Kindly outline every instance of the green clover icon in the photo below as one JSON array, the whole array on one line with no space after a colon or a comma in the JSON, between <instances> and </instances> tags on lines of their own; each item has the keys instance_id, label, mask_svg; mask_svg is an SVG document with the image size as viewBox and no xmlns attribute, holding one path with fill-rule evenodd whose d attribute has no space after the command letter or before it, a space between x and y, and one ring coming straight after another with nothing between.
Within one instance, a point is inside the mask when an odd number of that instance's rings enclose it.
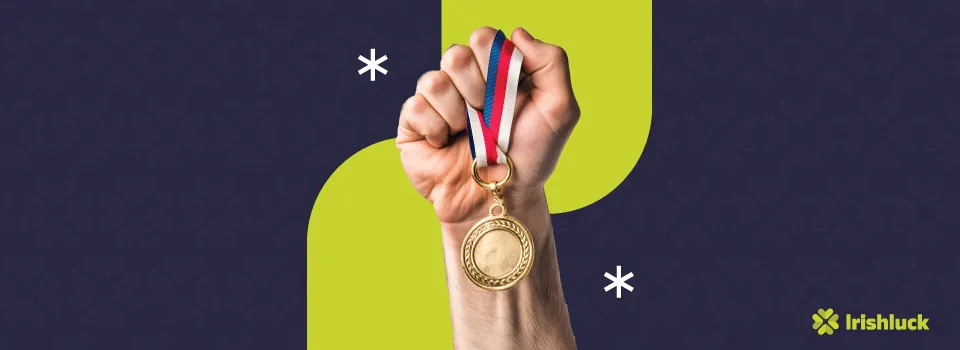
<instances>
[{"instance_id":1,"label":"green clover icon","mask_svg":"<svg viewBox=\"0 0 960 350\"><path fill-rule=\"evenodd\" d=\"M817 313L812 316L814 321L813 328L818 331L818 335L832 335L839 327L837 321L839 316L830 308L826 309L819 309Z\"/></svg>"}]
</instances>

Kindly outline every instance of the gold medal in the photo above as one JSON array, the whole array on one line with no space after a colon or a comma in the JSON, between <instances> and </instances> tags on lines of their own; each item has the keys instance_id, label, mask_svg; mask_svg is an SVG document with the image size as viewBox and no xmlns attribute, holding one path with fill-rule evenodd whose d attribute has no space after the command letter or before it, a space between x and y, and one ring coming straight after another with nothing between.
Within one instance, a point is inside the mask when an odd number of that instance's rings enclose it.
<instances>
[{"instance_id":1,"label":"gold medal","mask_svg":"<svg viewBox=\"0 0 960 350\"><path fill-rule=\"evenodd\" d=\"M468 232L463 242L461 253L461 258L464 271L470 280L479 287L492 291L505 290L511 288L521 281L531 270L534 258L534 246L531 234L519 220L507 215L507 210L503 200L502 190L512 177L513 165L510 159L506 157L508 169L504 179L497 182L486 182L478 175L478 163L474 161L472 169L474 181L492 192L495 202L489 209L489 216L476 223Z\"/></svg>"}]
</instances>

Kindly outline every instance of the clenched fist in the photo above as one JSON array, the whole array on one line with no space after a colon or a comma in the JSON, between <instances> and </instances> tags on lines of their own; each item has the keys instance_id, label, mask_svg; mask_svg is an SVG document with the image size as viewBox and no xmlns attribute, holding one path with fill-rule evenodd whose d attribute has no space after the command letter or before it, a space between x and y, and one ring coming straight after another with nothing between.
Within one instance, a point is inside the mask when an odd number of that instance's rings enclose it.
<instances>
[{"instance_id":1,"label":"clenched fist","mask_svg":"<svg viewBox=\"0 0 960 350\"><path fill-rule=\"evenodd\" d=\"M508 154L515 166L513 179L503 190L507 214L523 222L529 229L536 247L533 266L529 274L512 289L495 292L485 291L472 284L464 273L459 255L462 241L470 227L488 213L488 208L494 201L491 192L475 183L472 177L472 160L465 131L467 122L465 101L478 110L483 107L489 55L497 31L484 26L472 34L469 46L453 45L442 57L441 70L426 72L418 82L415 95L407 100L401 111L396 142L405 171L418 192L432 203L441 225L455 345L456 349L570 349L576 347L562 291L551 223L543 187L555 167L564 145L577 122L580 111L572 90L567 55L562 48L535 39L523 29L515 29L510 38L524 57L515 108L514 122ZM499 181L506 174L505 166L493 165L481 169L480 176L489 181Z\"/></svg>"},{"instance_id":2,"label":"clenched fist","mask_svg":"<svg viewBox=\"0 0 960 350\"><path fill-rule=\"evenodd\" d=\"M472 181L471 166L472 162L466 134L462 132L466 129L465 101L478 110L483 109L485 85L490 49L497 31L487 26L473 32L469 46L453 45L442 57L440 70L427 72L419 80L415 94L406 101L401 112L396 141L406 173L418 191L433 204L441 223L457 223L483 217L491 200L490 193ZM513 129L508 154L515 166L515 174L505 193L509 205L512 195L522 199L542 193L542 187L554 168L563 147L579 117L580 112L572 90L566 53L562 48L535 39L523 29L517 28L511 39L524 56L521 79L517 96ZM504 166L491 166L480 173L489 181L501 180L505 172Z\"/></svg>"}]
</instances>

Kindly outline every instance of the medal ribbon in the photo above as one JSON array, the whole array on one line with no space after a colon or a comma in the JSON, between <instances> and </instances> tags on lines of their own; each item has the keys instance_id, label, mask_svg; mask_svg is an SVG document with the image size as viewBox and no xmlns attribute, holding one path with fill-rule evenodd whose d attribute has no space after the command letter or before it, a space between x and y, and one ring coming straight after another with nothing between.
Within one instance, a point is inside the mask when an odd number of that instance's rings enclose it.
<instances>
[{"instance_id":1,"label":"medal ribbon","mask_svg":"<svg viewBox=\"0 0 960 350\"><path fill-rule=\"evenodd\" d=\"M523 55L511 41L507 39L502 31L498 31L493 42L490 53L485 91L483 112L476 110L466 102L467 130L471 154L481 168L491 164L506 164L506 152L508 151L513 121L516 98Z\"/></svg>"}]
</instances>

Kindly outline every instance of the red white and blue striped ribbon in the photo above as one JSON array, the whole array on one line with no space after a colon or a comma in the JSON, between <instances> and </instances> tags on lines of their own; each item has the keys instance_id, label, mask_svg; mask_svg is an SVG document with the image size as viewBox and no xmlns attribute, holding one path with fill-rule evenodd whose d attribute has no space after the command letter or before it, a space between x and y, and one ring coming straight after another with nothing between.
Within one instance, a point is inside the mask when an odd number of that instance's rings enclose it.
<instances>
[{"instance_id":1,"label":"red white and blue striped ribbon","mask_svg":"<svg viewBox=\"0 0 960 350\"><path fill-rule=\"evenodd\" d=\"M467 129L471 153L479 166L484 167L491 164L506 164L506 153L509 148L510 135L513 123L516 98L523 55L505 35L502 31L498 31L493 42L490 54L484 100L483 112L476 110L466 103Z\"/></svg>"}]
</instances>

